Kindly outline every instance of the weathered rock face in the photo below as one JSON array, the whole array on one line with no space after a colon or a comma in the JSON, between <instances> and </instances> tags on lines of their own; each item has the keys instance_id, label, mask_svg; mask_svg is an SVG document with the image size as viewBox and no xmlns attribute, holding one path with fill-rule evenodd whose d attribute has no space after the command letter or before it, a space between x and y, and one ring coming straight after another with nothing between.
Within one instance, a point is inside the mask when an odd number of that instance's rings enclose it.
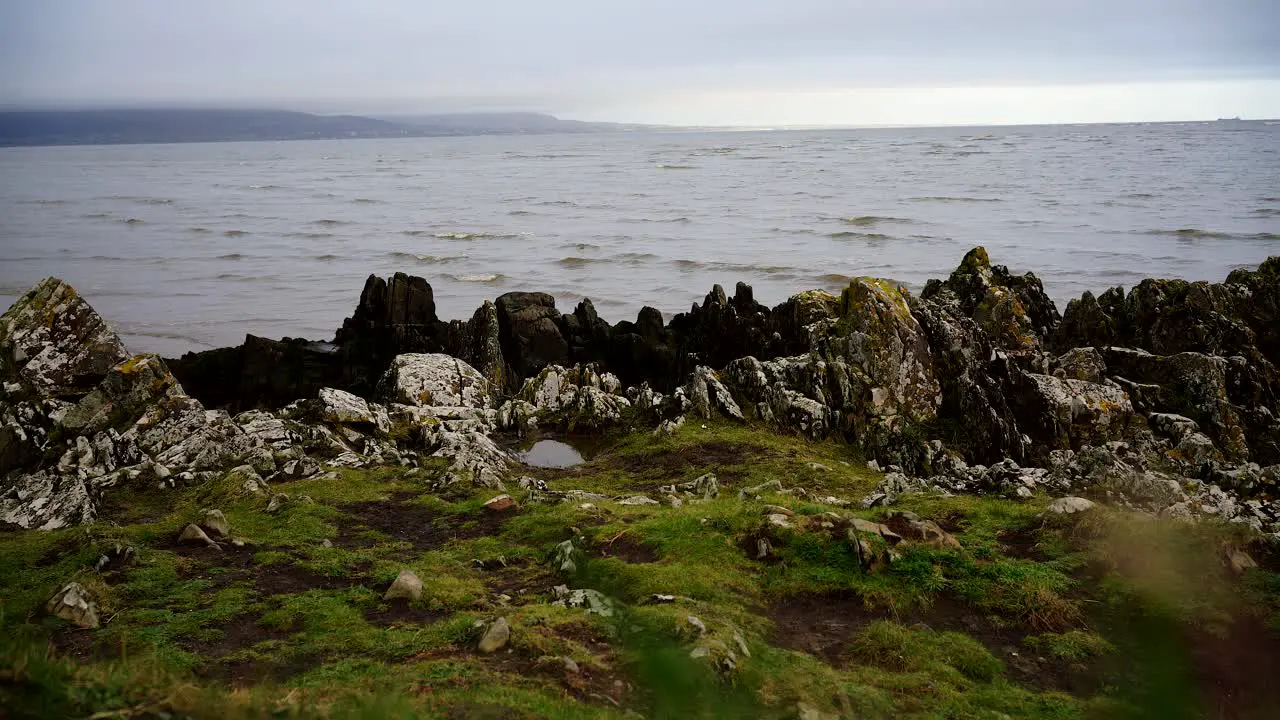
<instances>
[{"instance_id":1,"label":"weathered rock face","mask_svg":"<svg viewBox=\"0 0 1280 720\"><path fill-rule=\"evenodd\" d=\"M1051 450L1065 449L1077 450L1086 445L1099 445L1124 438L1132 425L1141 424L1126 393L1117 386L1031 373L1025 373L1018 376L1018 389L1015 399L1015 412L1021 429L1032 436L1036 456L1043 461Z\"/></svg>"},{"instance_id":2,"label":"weathered rock face","mask_svg":"<svg viewBox=\"0 0 1280 720\"><path fill-rule=\"evenodd\" d=\"M930 280L922 294L922 299L935 301L948 308L951 314L973 319L997 348L1012 352L1034 351L1039 349L1043 341L1055 331L1061 319L1056 307L1044 292L1042 284L1033 274L1014 276L1003 266L992 266L985 248L978 247L968 253L947 281Z\"/></svg>"},{"instance_id":3,"label":"weathered rock face","mask_svg":"<svg viewBox=\"0 0 1280 720\"><path fill-rule=\"evenodd\" d=\"M489 382L479 371L461 360L445 354L404 354L396 357L378 385L379 395L388 401L417 406L435 406L485 408L495 405Z\"/></svg>"},{"instance_id":4,"label":"weathered rock face","mask_svg":"<svg viewBox=\"0 0 1280 720\"><path fill-rule=\"evenodd\" d=\"M518 292L504 294L497 299L496 305L503 355L516 378L529 378L548 365L569 365L569 346L559 326L560 314L556 311L554 298L548 294Z\"/></svg>"},{"instance_id":5,"label":"weathered rock face","mask_svg":"<svg viewBox=\"0 0 1280 720\"><path fill-rule=\"evenodd\" d=\"M130 357L118 337L72 287L55 278L47 278L26 293L0 317L0 375L5 381L36 389L43 398L58 398L81 395L91 390L113 367Z\"/></svg>"},{"instance_id":6,"label":"weathered rock face","mask_svg":"<svg viewBox=\"0 0 1280 720\"><path fill-rule=\"evenodd\" d=\"M558 427L569 430L582 429L599 429L618 423L631 405L630 399L621 394L621 382L610 373L600 373L593 364L565 368L555 365L546 368L526 382L515 398L504 403L498 414L499 424L502 428L528 430L537 427Z\"/></svg>"}]
</instances>

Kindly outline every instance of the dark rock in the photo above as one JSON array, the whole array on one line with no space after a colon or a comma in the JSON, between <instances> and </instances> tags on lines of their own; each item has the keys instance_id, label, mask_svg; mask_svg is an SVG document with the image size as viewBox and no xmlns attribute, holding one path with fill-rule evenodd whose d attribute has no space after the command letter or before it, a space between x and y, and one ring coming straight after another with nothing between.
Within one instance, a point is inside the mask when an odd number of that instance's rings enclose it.
<instances>
[{"instance_id":1,"label":"dark rock","mask_svg":"<svg viewBox=\"0 0 1280 720\"><path fill-rule=\"evenodd\" d=\"M500 342L503 356L513 372L508 390L518 389L520 380L534 375L548 365L569 365L569 346L561 328L561 315L556 311L554 298L546 293L528 292L514 292L501 295L496 302Z\"/></svg>"},{"instance_id":2,"label":"dark rock","mask_svg":"<svg viewBox=\"0 0 1280 720\"><path fill-rule=\"evenodd\" d=\"M1031 273L1014 277L1005 266L992 266L985 248L977 247L967 253L959 266L946 281L930 280L921 295L923 299L934 300L947 307L952 313L973 319L998 348L1014 352L1038 350L1042 343L1058 326L1060 318L1056 307L1044 292L1041 281Z\"/></svg>"}]
</instances>

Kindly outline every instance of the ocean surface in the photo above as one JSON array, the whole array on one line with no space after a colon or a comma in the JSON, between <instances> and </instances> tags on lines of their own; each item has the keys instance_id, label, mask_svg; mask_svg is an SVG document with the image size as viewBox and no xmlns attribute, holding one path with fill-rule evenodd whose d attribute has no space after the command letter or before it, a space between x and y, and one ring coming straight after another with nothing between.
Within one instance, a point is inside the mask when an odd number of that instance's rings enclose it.
<instances>
[{"instance_id":1,"label":"ocean surface","mask_svg":"<svg viewBox=\"0 0 1280 720\"><path fill-rule=\"evenodd\" d=\"M889 277L917 290L929 277L945 277L972 245L985 245L996 262L1037 273L1061 308L1068 298L1153 276L1216 280L1280 252L1280 124L1192 123L1187 124L529 136L0 149L0 308L48 274L70 281L124 335L131 349L172 354L239 343L246 333L327 339L354 307L367 274L402 271L429 279L442 318L466 318L482 300L513 290L549 291L565 313L586 296L607 320L633 319L643 305L656 306L668 317L702 299L713 283L748 282L768 305L809 288L839 289L854 275Z\"/></svg>"}]
</instances>

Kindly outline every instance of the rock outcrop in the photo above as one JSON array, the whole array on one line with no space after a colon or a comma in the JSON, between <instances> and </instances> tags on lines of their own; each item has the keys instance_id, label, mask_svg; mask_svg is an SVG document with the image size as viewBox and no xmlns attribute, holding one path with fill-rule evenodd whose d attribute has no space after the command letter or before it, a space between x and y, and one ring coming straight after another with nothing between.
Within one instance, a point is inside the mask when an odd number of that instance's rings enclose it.
<instances>
[{"instance_id":1,"label":"rock outcrop","mask_svg":"<svg viewBox=\"0 0 1280 720\"><path fill-rule=\"evenodd\" d=\"M885 279L854 278L838 297L818 290L797 294L771 310L755 301L751 288L740 283L731 298L719 287L668 324L650 307L631 322L605 323L586 300L564 315L546 293L509 293L481 306L469 320L438 320L429 283L404 274L367 280L359 305L331 342L248 338L243 346L187 355L171 365L155 356L133 356L75 291L53 278L39 284L0 319L0 520L26 527L56 527L93 520L103 492L127 482L193 483L228 477L260 491L274 480L311 476L327 466L414 465L431 456L449 459L441 483L465 483L500 489L515 458L493 438L496 431L587 430L638 424L673 433L689 418L761 422L813 438L843 437L890 471L864 504L887 504L906 491L1086 495L1163 512L1214 516L1275 529L1274 487L1280 472L1280 374L1275 370L1280 344L1280 257L1213 283L1155 280L1073 300L1062 317L1032 273L1016 276L976 247L947 279L930 281L919 297ZM198 398L239 413L210 410Z\"/></svg>"}]
</instances>

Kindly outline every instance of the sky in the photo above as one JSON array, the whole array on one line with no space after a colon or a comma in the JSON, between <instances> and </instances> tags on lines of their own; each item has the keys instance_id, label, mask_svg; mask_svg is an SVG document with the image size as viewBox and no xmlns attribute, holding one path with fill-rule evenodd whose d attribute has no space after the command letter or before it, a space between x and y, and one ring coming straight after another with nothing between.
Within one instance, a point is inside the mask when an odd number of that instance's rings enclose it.
<instances>
[{"instance_id":1,"label":"sky","mask_svg":"<svg viewBox=\"0 0 1280 720\"><path fill-rule=\"evenodd\" d=\"M1280 117L1280 0L655 0L350 0L0 0L0 107L237 106L374 114L515 110L548 112L567 118L665 124L742 126L1098 122Z\"/></svg>"}]
</instances>

